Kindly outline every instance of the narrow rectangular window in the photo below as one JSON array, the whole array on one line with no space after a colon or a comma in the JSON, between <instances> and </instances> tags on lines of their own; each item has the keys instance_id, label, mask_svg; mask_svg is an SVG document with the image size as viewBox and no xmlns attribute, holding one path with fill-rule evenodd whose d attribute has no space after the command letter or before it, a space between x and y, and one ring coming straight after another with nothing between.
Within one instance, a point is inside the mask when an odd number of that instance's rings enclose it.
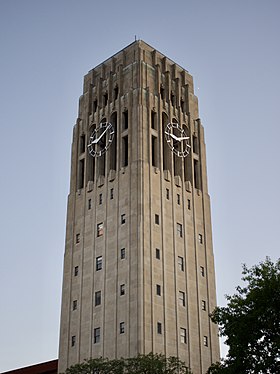
<instances>
[{"instance_id":1,"label":"narrow rectangular window","mask_svg":"<svg viewBox=\"0 0 280 374\"><path fill-rule=\"evenodd\" d=\"M177 204L180 205L180 194L177 194Z\"/></svg>"},{"instance_id":2,"label":"narrow rectangular window","mask_svg":"<svg viewBox=\"0 0 280 374\"><path fill-rule=\"evenodd\" d=\"M191 203L190 199L187 200L187 205L189 211L191 208Z\"/></svg>"},{"instance_id":3,"label":"narrow rectangular window","mask_svg":"<svg viewBox=\"0 0 280 374\"><path fill-rule=\"evenodd\" d=\"M80 138L80 153L84 153L85 151L85 136L83 133Z\"/></svg>"},{"instance_id":4,"label":"narrow rectangular window","mask_svg":"<svg viewBox=\"0 0 280 374\"><path fill-rule=\"evenodd\" d=\"M196 189L201 189L201 183L200 172L200 168L199 161L198 160L194 160L194 184Z\"/></svg>"},{"instance_id":5,"label":"narrow rectangular window","mask_svg":"<svg viewBox=\"0 0 280 374\"><path fill-rule=\"evenodd\" d=\"M104 232L103 227L103 222L99 223L97 225L97 237L99 237L103 235L103 230Z\"/></svg>"},{"instance_id":6,"label":"narrow rectangular window","mask_svg":"<svg viewBox=\"0 0 280 374\"><path fill-rule=\"evenodd\" d=\"M96 271L98 271L102 269L102 256L98 256L97 258L96 256Z\"/></svg>"},{"instance_id":7,"label":"narrow rectangular window","mask_svg":"<svg viewBox=\"0 0 280 374\"><path fill-rule=\"evenodd\" d=\"M158 322L157 323L157 332L158 334L162 334L162 323Z\"/></svg>"},{"instance_id":8,"label":"narrow rectangular window","mask_svg":"<svg viewBox=\"0 0 280 374\"><path fill-rule=\"evenodd\" d=\"M120 324L120 334L124 334L125 330L125 324L126 323L122 322Z\"/></svg>"},{"instance_id":9,"label":"narrow rectangular window","mask_svg":"<svg viewBox=\"0 0 280 374\"><path fill-rule=\"evenodd\" d=\"M203 244L203 235L202 234L198 234L199 243L202 244Z\"/></svg>"},{"instance_id":10,"label":"narrow rectangular window","mask_svg":"<svg viewBox=\"0 0 280 374\"><path fill-rule=\"evenodd\" d=\"M110 190L110 199L113 199L114 197L114 190L112 187Z\"/></svg>"},{"instance_id":11,"label":"narrow rectangular window","mask_svg":"<svg viewBox=\"0 0 280 374\"><path fill-rule=\"evenodd\" d=\"M108 100L108 93L106 92L103 96L104 107L107 106Z\"/></svg>"},{"instance_id":12,"label":"narrow rectangular window","mask_svg":"<svg viewBox=\"0 0 280 374\"><path fill-rule=\"evenodd\" d=\"M99 205L101 205L103 200L103 197L101 192L99 195Z\"/></svg>"},{"instance_id":13,"label":"narrow rectangular window","mask_svg":"<svg viewBox=\"0 0 280 374\"><path fill-rule=\"evenodd\" d=\"M169 190L170 189L166 188L166 199L169 200L170 196Z\"/></svg>"},{"instance_id":14,"label":"narrow rectangular window","mask_svg":"<svg viewBox=\"0 0 280 374\"><path fill-rule=\"evenodd\" d=\"M119 90L117 84L114 88L114 100L117 100L118 96L118 94Z\"/></svg>"},{"instance_id":15,"label":"narrow rectangular window","mask_svg":"<svg viewBox=\"0 0 280 374\"><path fill-rule=\"evenodd\" d=\"M96 327L98 328L94 328L94 344L99 343L100 341L100 327Z\"/></svg>"},{"instance_id":16,"label":"narrow rectangular window","mask_svg":"<svg viewBox=\"0 0 280 374\"><path fill-rule=\"evenodd\" d=\"M187 343L187 339L186 330L185 328L180 328L180 339L181 343L185 344Z\"/></svg>"},{"instance_id":17,"label":"narrow rectangular window","mask_svg":"<svg viewBox=\"0 0 280 374\"><path fill-rule=\"evenodd\" d=\"M204 300L201 301L201 306L203 311L206 311L206 301Z\"/></svg>"},{"instance_id":18,"label":"narrow rectangular window","mask_svg":"<svg viewBox=\"0 0 280 374\"><path fill-rule=\"evenodd\" d=\"M80 233L77 233L76 236L76 244L80 243Z\"/></svg>"},{"instance_id":19,"label":"narrow rectangular window","mask_svg":"<svg viewBox=\"0 0 280 374\"><path fill-rule=\"evenodd\" d=\"M125 214L121 214L121 224L125 224L126 221Z\"/></svg>"},{"instance_id":20,"label":"narrow rectangular window","mask_svg":"<svg viewBox=\"0 0 280 374\"><path fill-rule=\"evenodd\" d=\"M179 256L178 257L178 267L180 271L184 271L184 261L183 257Z\"/></svg>"},{"instance_id":21,"label":"narrow rectangular window","mask_svg":"<svg viewBox=\"0 0 280 374\"><path fill-rule=\"evenodd\" d=\"M151 140L152 140L151 144L152 150L152 166L157 167L158 167L158 163L157 150L157 137L156 137L152 135Z\"/></svg>"},{"instance_id":22,"label":"narrow rectangular window","mask_svg":"<svg viewBox=\"0 0 280 374\"><path fill-rule=\"evenodd\" d=\"M152 129L156 129L157 128L156 123L156 112L152 110L151 113L151 127Z\"/></svg>"},{"instance_id":23,"label":"narrow rectangular window","mask_svg":"<svg viewBox=\"0 0 280 374\"><path fill-rule=\"evenodd\" d=\"M155 214L155 224L159 225L159 215L157 214Z\"/></svg>"},{"instance_id":24,"label":"narrow rectangular window","mask_svg":"<svg viewBox=\"0 0 280 374\"><path fill-rule=\"evenodd\" d=\"M125 248L121 248L120 254L120 258L123 259L125 259Z\"/></svg>"},{"instance_id":25,"label":"narrow rectangular window","mask_svg":"<svg viewBox=\"0 0 280 374\"><path fill-rule=\"evenodd\" d=\"M200 266L200 272L202 277L206 276L205 275L205 271L203 266Z\"/></svg>"},{"instance_id":26,"label":"narrow rectangular window","mask_svg":"<svg viewBox=\"0 0 280 374\"><path fill-rule=\"evenodd\" d=\"M77 309L77 300L73 300L73 302L72 307L73 311Z\"/></svg>"},{"instance_id":27,"label":"narrow rectangular window","mask_svg":"<svg viewBox=\"0 0 280 374\"><path fill-rule=\"evenodd\" d=\"M185 292L181 291L179 291L179 304L184 307L185 307L186 302L185 299Z\"/></svg>"},{"instance_id":28,"label":"narrow rectangular window","mask_svg":"<svg viewBox=\"0 0 280 374\"><path fill-rule=\"evenodd\" d=\"M71 339L71 346L74 347L76 342L76 336L72 336Z\"/></svg>"},{"instance_id":29,"label":"narrow rectangular window","mask_svg":"<svg viewBox=\"0 0 280 374\"><path fill-rule=\"evenodd\" d=\"M178 223L177 224L177 235L182 238L183 236L183 229L182 224Z\"/></svg>"},{"instance_id":30,"label":"narrow rectangular window","mask_svg":"<svg viewBox=\"0 0 280 374\"><path fill-rule=\"evenodd\" d=\"M125 284L121 284L120 287L120 296L126 295L125 294Z\"/></svg>"},{"instance_id":31,"label":"narrow rectangular window","mask_svg":"<svg viewBox=\"0 0 280 374\"><path fill-rule=\"evenodd\" d=\"M124 136L122 139L122 166L124 167L128 165L128 136Z\"/></svg>"},{"instance_id":32,"label":"narrow rectangular window","mask_svg":"<svg viewBox=\"0 0 280 374\"><path fill-rule=\"evenodd\" d=\"M156 287L156 295L161 296L161 286L157 284Z\"/></svg>"},{"instance_id":33,"label":"narrow rectangular window","mask_svg":"<svg viewBox=\"0 0 280 374\"><path fill-rule=\"evenodd\" d=\"M160 249L156 248L156 259L160 259Z\"/></svg>"},{"instance_id":34,"label":"narrow rectangular window","mask_svg":"<svg viewBox=\"0 0 280 374\"><path fill-rule=\"evenodd\" d=\"M123 127L124 131L126 129L128 129L128 112L126 109L123 113Z\"/></svg>"},{"instance_id":35,"label":"narrow rectangular window","mask_svg":"<svg viewBox=\"0 0 280 374\"><path fill-rule=\"evenodd\" d=\"M84 174L85 160L83 159L82 158L79 162L79 166L78 183L78 189L82 189L84 186Z\"/></svg>"},{"instance_id":36,"label":"narrow rectangular window","mask_svg":"<svg viewBox=\"0 0 280 374\"><path fill-rule=\"evenodd\" d=\"M193 152L197 154L199 153L198 138L197 136L193 135L192 141L193 139L193 145L192 143L193 147Z\"/></svg>"},{"instance_id":37,"label":"narrow rectangular window","mask_svg":"<svg viewBox=\"0 0 280 374\"><path fill-rule=\"evenodd\" d=\"M95 294L95 306L97 306L101 305L101 291L96 291Z\"/></svg>"},{"instance_id":38,"label":"narrow rectangular window","mask_svg":"<svg viewBox=\"0 0 280 374\"><path fill-rule=\"evenodd\" d=\"M205 347L208 347L208 338L209 337L205 336L203 338L203 343Z\"/></svg>"},{"instance_id":39,"label":"narrow rectangular window","mask_svg":"<svg viewBox=\"0 0 280 374\"><path fill-rule=\"evenodd\" d=\"M79 268L80 267L76 266L74 268L74 276L78 276Z\"/></svg>"},{"instance_id":40,"label":"narrow rectangular window","mask_svg":"<svg viewBox=\"0 0 280 374\"><path fill-rule=\"evenodd\" d=\"M95 113L97 109L97 100L95 99L93 103L93 112Z\"/></svg>"},{"instance_id":41,"label":"narrow rectangular window","mask_svg":"<svg viewBox=\"0 0 280 374\"><path fill-rule=\"evenodd\" d=\"M90 199L88 199L88 209L89 211L92 207L92 200Z\"/></svg>"}]
</instances>

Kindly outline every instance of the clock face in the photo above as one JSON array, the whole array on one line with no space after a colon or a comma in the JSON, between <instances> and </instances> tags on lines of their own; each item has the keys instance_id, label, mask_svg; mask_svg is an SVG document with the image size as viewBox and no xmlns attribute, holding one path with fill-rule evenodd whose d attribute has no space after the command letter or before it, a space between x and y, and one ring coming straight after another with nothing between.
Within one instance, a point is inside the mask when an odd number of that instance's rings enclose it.
<instances>
[{"instance_id":1,"label":"clock face","mask_svg":"<svg viewBox=\"0 0 280 374\"><path fill-rule=\"evenodd\" d=\"M103 155L107 150L111 144L113 140L114 136L114 128L111 123L107 122L101 122L93 132L90 137L89 140L88 148L89 154L93 156L94 157L99 157Z\"/></svg>"},{"instance_id":2,"label":"clock face","mask_svg":"<svg viewBox=\"0 0 280 374\"><path fill-rule=\"evenodd\" d=\"M166 127L165 132L165 136L167 143L171 149L173 153L174 153L179 157L186 157L190 152L190 137L187 136L183 128L182 129L178 123L169 123Z\"/></svg>"}]
</instances>

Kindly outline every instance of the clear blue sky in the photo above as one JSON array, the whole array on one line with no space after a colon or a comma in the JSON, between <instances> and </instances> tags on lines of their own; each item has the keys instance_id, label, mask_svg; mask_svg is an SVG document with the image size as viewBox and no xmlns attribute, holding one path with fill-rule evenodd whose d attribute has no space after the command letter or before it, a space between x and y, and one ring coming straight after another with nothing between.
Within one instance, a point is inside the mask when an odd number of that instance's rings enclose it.
<instances>
[{"instance_id":1,"label":"clear blue sky","mask_svg":"<svg viewBox=\"0 0 280 374\"><path fill-rule=\"evenodd\" d=\"M0 127L1 176L0 193L1 260L0 283L1 307L0 372L52 359L57 358L66 209L66 202L69 186L71 132L77 116L78 99L82 92L83 77L89 70L133 41L135 35L157 49L188 70L194 77L196 93L199 99L200 114L206 135L209 189L211 197L218 303L224 305L224 293L232 293L240 280L242 262L252 266L269 255L274 261L279 255L280 177L279 173L280 103L279 97L280 77L280 41L280 0L176 0L170 1L96 0L0 0Z\"/></svg>"}]
</instances>

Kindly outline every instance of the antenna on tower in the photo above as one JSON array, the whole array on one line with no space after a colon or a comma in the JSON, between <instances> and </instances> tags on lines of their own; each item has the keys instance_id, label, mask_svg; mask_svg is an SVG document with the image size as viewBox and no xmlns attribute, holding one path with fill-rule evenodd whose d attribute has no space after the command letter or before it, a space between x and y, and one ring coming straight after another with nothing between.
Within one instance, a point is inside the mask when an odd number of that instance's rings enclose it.
<instances>
[{"instance_id":1,"label":"antenna on tower","mask_svg":"<svg viewBox=\"0 0 280 374\"><path fill-rule=\"evenodd\" d=\"M135 36L135 42L137 39L136 34Z\"/></svg>"}]
</instances>

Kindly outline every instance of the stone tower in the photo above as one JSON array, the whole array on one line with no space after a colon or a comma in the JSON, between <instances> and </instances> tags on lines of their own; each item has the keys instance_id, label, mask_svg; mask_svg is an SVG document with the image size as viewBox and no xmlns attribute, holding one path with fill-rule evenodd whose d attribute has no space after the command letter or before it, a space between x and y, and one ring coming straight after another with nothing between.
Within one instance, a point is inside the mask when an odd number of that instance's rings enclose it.
<instances>
[{"instance_id":1,"label":"stone tower","mask_svg":"<svg viewBox=\"0 0 280 374\"><path fill-rule=\"evenodd\" d=\"M197 98L194 94L193 79L188 72L141 40L134 42L89 72L84 79L83 93L79 101L79 114L73 133L70 192L68 202L59 353L59 373L71 365L91 357L131 357L140 353L159 352L169 356L177 356L191 368L194 374L204 373L211 363L219 360L219 346L216 326L208 318L216 303L214 264L212 245L210 207L207 183L204 132L199 116Z\"/></svg>"}]
</instances>

